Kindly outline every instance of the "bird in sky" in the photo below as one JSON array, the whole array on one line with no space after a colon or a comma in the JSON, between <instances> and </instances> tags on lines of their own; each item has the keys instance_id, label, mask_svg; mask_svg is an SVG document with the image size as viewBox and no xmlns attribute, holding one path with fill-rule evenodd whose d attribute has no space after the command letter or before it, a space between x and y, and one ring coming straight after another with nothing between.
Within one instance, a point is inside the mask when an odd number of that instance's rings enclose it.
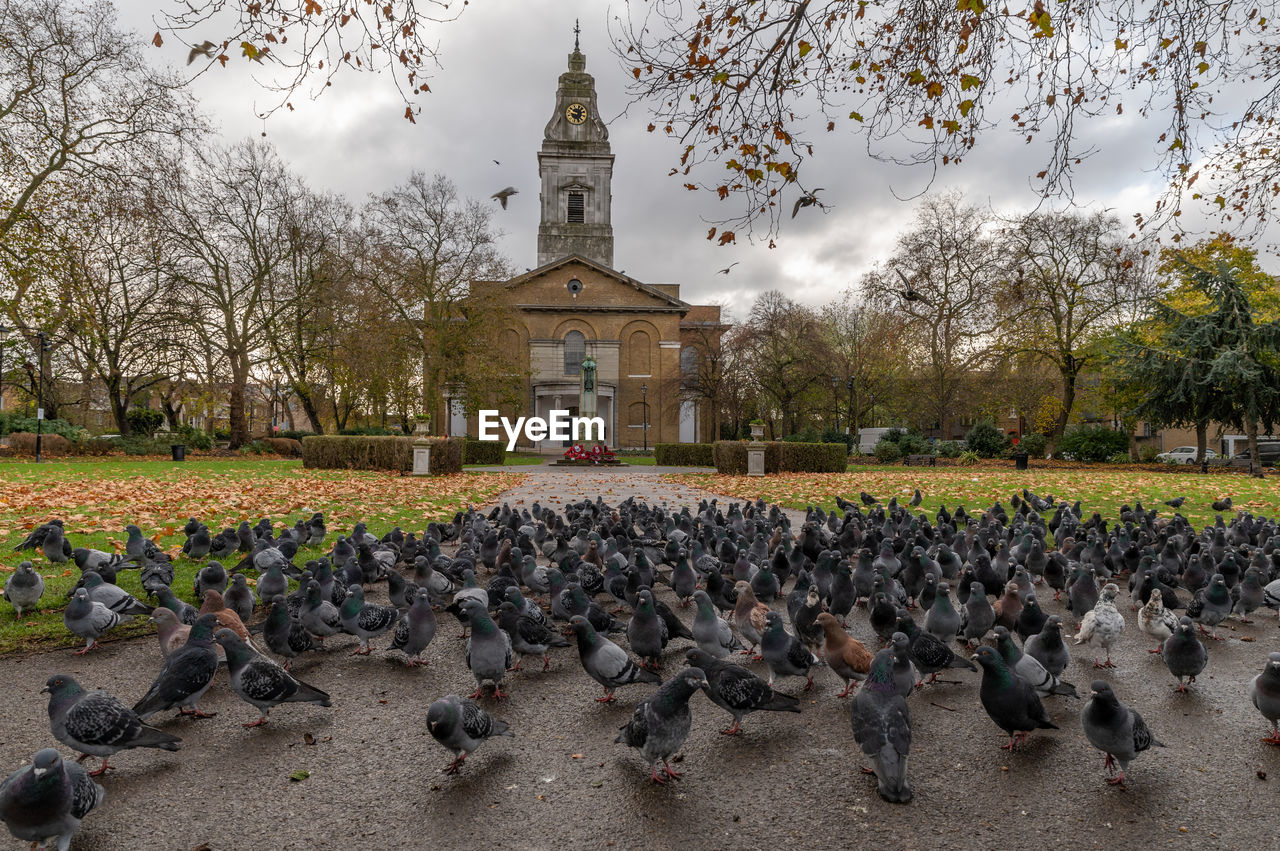
<instances>
[{"instance_id":1,"label":"bird in sky","mask_svg":"<svg viewBox=\"0 0 1280 851\"><path fill-rule=\"evenodd\" d=\"M509 197L515 194L518 194L518 190L509 186L493 194L491 198L499 200L503 209L507 209L508 201Z\"/></svg>"},{"instance_id":2,"label":"bird in sky","mask_svg":"<svg viewBox=\"0 0 1280 851\"><path fill-rule=\"evenodd\" d=\"M204 56L212 60L217 45L209 40L206 40L198 46L193 46L190 51L188 56L187 65L192 64L198 56Z\"/></svg>"},{"instance_id":3,"label":"bird in sky","mask_svg":"<svg viewBox=\"0 0 1280 851\"><path fill-rule=\"evenodd\" d=\"M738 265L739 261L735 261L728 266L719 270L718 270L717 274L722 274L727 275L734 266Z\"/></svg>"},{"instance_id":4,"label":"bird in sky","mask_svg":"<svg viewBox=\"0 0 1280 851\"><path fill-rule=\"evenodd\" d=\"M823 191L823 188L815 188L809 192L801 195L796 201L793 207L792 216L794 219L799 210L803 207L817 206L821 209L826 209L824 205L819 201L816 196L818 192Z\"/></svg>"}]
</instances>

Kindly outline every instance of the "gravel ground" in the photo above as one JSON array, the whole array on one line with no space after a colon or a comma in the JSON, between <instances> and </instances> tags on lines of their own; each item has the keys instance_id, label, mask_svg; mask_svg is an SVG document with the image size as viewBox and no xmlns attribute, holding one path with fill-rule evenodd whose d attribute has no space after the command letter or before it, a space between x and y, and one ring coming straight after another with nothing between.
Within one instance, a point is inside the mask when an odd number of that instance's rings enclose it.
<instances>
[{"instance_id":1,"label":"gravel ground","mask_svg":"<svg viewBox=\"0 0 1280 851\"><path fill-rule=\"evenodd\" d=\"M908 806L887 805L877 796L851 732L838 678L822 668L800 714L760 713L747 717L742 737L717 735L730 718L702 695L692 698L693 724L677 783L654 786L638 753L612 741L650 685L625 686L612 706L594 703L601 690L580 668L574 647L553 652L553 670L509 674L510 700L482 702L517 734L487 742L454 778L440 772L450 757L425 731L425 707L438 696L471 692L458 625L444 615L426 667L410 671L390 656L351 657L354 639L334 637L330 650L298 661L294 673L331 694L334 706L282 705L263 729L241 729L256 713L226 688L224 673L201 705L218 717L202 721L155 716L153 723L186 739L181 752L127 751L113 758L105 806L86 819L76 849L194 849L474 847L481 844L508 848L691 847L771 848L790 841L835 848L867 843L886 848L1097 847L1267 847L1280 775L1280 749L1259 743L1266 725L1248 700L1247 684L1280 641L1275 619L1220 630L1228 640L1210 643L1210 665L1188 694L1180 695L1125 604L1127 627L1108 678L1123 701L1140 710L1164 747L1138 757L1123 790L1104 784L1103 757L1086 742L1079 726L1080 701L1054 697L1045 703L1062 730L1038 731L1012 756L998 747L1006 738L980 708L977 674L957 670L910 698L914 735L910 772L916 799ZM0 658L0 761L7 772L50 743L43 682L56 671L134 702L162 666L154 638L111 642L85 659L65 651ZM705 494L660 480L651 471L614 472L534 468L525 485L502 496L513 505L538 499L553 504L599 493L611 503L635 495L689 505ZM1065 677L1085 693L1094 673L1088 648L1079 648ZM849 618L852 633L871 647L875 637L860 609ZM663 659L667 676L678 668L689 642L676 640ZM1044 608L1076 623L1059 602ZM781 681L782 690L798 694L801 680ZM297 783L288 778L301 769L311 774ZM664 585L658 597L674 602Z\"/></svg>"}]
</instances>

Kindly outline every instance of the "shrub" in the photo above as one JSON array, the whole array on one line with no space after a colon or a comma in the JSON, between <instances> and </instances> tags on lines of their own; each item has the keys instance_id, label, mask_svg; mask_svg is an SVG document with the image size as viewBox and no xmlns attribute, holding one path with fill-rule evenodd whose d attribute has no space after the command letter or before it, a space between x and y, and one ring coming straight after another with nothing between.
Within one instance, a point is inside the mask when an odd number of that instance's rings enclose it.
<instances>
[{"instance_id":1,"label":"shrub","mask_svg":"<svg viewBox=\"0 0 1280 851\"><path fill-rule=\"evenodd\" d=\"M262 441L272 452L283 457L294 458L300 458L302 454L302 447L300 441L290 438L272 437Z\"/></svg>"},{"instance_id":2,"label":"shrub","mask_svg":"<svg viewBox=\"0 0 1280 851\"><path fill-rule=\"evenodd\" d=\"M177 433L182 443L193 449L205 451L212 449L213 439L211 435L205 431L188 426L181 426Z\"/></svg>"},{"instance_id":3,"label":"shrub","mask_svg":"<svg viewBox=\"0 0 1280 851\"><path fill-rule=\"evenodd\" d=\"M1144 463L1152 463L1156 461L1156 456L1160 451L1159 447L1152 444L1144 444L1139 446L1138 453L1139 460Z\"/></svg>"},{"instance_id":4,"label":"shrub","mask_svg":"<svg viewBox=\"0 0 1280 851\"><path fill-rule=\"evenodd\" d=\"M363 426L343 429L338 432L338 436L403 436L403 431L394 431L385 427L377 426Z\"/></svg>"},{"instance_id":5,"label":"shrub","mask_svg":"<svg viewBox=\"0 0 1280 851\"><path fill-rule=\"evenodd\" d=\"M841 443L781 443L778 449L777 472L798 472L813 473L844 472L847 467L847 449L842 441ZM766 454L766 470L768 470L768 454Z\"/></svg>"},{"instance_id":6,"label":"shrub","mask_svg":"<svg viewBox=\"0 0 1280 851\"><path fill-rule=\"evenodd\" d=\"M975 466L981 457L973 450L964 450L957 458L957 463L962 466Z\"/></svg>"},{"instance_id":7,"label":"shrub","mask_svg":"<svg viewBox=\"0 0 1280 851\"><path fill-rule=\"evenodd\" d=\"M282 438L287 438L301 441L304 437L316 434L315 432L308 430L279 430L276 436Z\"/></svg>"},{"instance_id":8,"label":"shrub","mask_svg":"<svg viewBox=\"0 0 1280 851\"><path fill-rule=\"evenodd\" d=\"M874 455L876 459L882 463L894 463L901 459L903 453L899 448L897 442L889 439L886 433L877 443L874 449Z\"/></svg>"},{"instance_id":9,"label":"shrub","mask_svg":"<svg viewBox=\"0 0 1280 851\"><path fill-rule=\"evenodd\" d=\"M1030 458L1044 458L1047 447L1047 440L1046 436L1037 432L1033 432L1022 435L1020 440L1017 446L1012 447L1013 452L1025 452Z\"/></svg>"},{"instance_id":10,"label":"shrub","mask_svg":"<svg viewBox=\"0 0 1280 851\"><path fill-rule=\"evenodd\" d=\"M1115 464L1127 464L1131 462L1131 458L1128 451L1115 453L1108 459L1108 463Z\"/></svg>"},{"instance_id":11,"label":"shrub","mask_svg":"<svg viewBox=\"0 0 1280 851\"><path fill-rule=\"evenodd\" d=\"M939 441L936 445L935 449L937 456L944 458L958 458L965 448L964 442L959 441Z\"/></svg>"},{"instance_id":12,"label":"shrub","mask_svg":"<svg viewBox=\"0 0 1280 851\"><path fill-rule=\"evenodd\" d=\"M71 453L71 442L61 435L55 434L43 434L41 438L41 455L66 455ZM35 456L37 434L25 432L15 432L8 436L10 447L15 454Z\"/></svg>"},{"instance_id":13,"label":"shrub","mask_svg":"<svg viewBox=\"0 0 1280 851\"><path fill-rule=\"evenodd\" d=\"M266 439L257 439L243 445L239 449L240 453L244 455L259 455L274 454L274 450L268 443Z\"/></svg>"},{"instance_id":14,"label":"shrub","mask_svg":"<svg viewBox=\"0 0 1280 851\"><path fill-rule=\"evenodd\" d=\"M1104 425L1080 427L1069 431L1064 434L1058 448L1064 457L1069 457L1074 460L1093 462L1103 462L1122 452L1127 456L1129 439L1125 432L1114 430Z\"/></svg>"},{"instance_id":15,"label":"shrub","mask_svg":"<svg viewBox=\"0 0 1280 851\"><path fill-rule=\"evenodd\" d=\"M73 454L97 457L108 455L115 447L111 440L103 438L88 438L71 444L71 450Z\"/></svg>"},{"instance_id":16,"label":"shrub","mask_svg":"<svg viewBox=\"0 0 1280 851\"><path fill-rule=\"evenodd\" d=\"M654 452L655 464L662 466L699 466L710 467L715 466L715 461L713 444L705 443L662 443L654 445Z\"/></svg>"},{"instance_id":17,"label":"shrub","mask_svg":"<svg viewBox=\"0 0 1280 851\"><path fill-rule=\"evenodd\" d=\"M29 417L17 412L0 413L0 436L25 432L34 434L37 429L37 420L33 417ZM56 434L73 441L86 438L89 434L86 430L61 419L45 419L40 429L44 435Z\"/></svg>"},{"instance_id":18,"label":"shrub","mask_svg":"<svg viewBox=\"0 0 1280 851\"><path fill-rule=\"evenodd\" d=\"M317 436L305 437L302 442L303 467L318 469L363 469L408 472L412 470L413 448L416 438L400 436ZM430 438L431 450L431 470L435 475L461 472L464 440L460 438Z\"/></svg>"},{"instance_id":19,"label":"shrub","mask_svg":"<svg viewBox=\"0 0 1280 851\"><path fill-rule=\"evenodd\" d=\"M214 441L228 441L230 438L230 432L229 428L215 428L213 435Z\"/></svg>"},{"instance_id":20,"label":"shrub","mask_svg":"<svg viewBox=\"0 0 1280 851\"><path fill-rule=\"evenodd\" d=\"M984 420L975 424L966 435L965 441L968 448L984 458L992 458L1000 456L1009 446L1009 440L994 424L991 420Z\"/></svg>"},{"instance_id":21,"label":"shrub","mask_svg":"<svg viewBox=\"0 0 1280 851\"><path fill-rule=\"evenodd\" d=\"M135 407L128 410L126 414L126 419L130 429L134 434L152 437L164 422L164 416L162 412L146 408L139 408Z\"/></svg>"},{"instance_id":22,"label":"shrub","mask_svg":"<svg viewBox=\"0 0 1280 851\"><path fill-rule=\"evenodd\" d=\"M463 464L479 464L493 466L505 464L505 447L501 441L483 441L476 439L466 439L464 444L463 459Z\"/></svg>"}]
</instances>

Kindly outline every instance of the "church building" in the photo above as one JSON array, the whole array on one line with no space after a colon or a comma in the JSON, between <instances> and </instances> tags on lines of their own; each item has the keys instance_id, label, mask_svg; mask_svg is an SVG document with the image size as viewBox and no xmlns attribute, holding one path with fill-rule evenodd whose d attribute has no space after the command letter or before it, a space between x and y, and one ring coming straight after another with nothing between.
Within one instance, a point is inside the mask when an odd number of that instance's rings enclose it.
<instances>
[{"instance_id":1,"label":"church building","mask_svg":"<svg viewBox=\"0 0 1280 851\"><path fill-rule=\"evenodd\" d=\"M537 164L541 183L536 268L506 281L474 281L473 289L497 292L512 318L499 337L503 351L518 352L527 377L524 409L503 414L547 417L552 410L566 410L578 416L581 363L590 354L597 366L598 398L597 415L605 421L607 442L613 448L640 448L662 442L710 442L713 419L706 403L689 391L707 347L717 347L722 330L719 307L694 305L681 300L679 284L644 282L615 269L611 186L614 163L606 126L599 114L594 83L576 42L565 73L560 75L552 114L546 126ZM448 434L476 436L477 415L454 403L448 418ZM542 441L522 448L559 453L562 442Z\"/></svg>"}]
</instances>

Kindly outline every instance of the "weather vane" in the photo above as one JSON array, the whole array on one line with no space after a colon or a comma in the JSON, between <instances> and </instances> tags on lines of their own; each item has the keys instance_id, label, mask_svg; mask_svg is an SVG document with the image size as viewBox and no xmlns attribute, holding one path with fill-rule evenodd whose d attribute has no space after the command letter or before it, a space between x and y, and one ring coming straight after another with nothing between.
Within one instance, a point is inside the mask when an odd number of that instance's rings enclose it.
<instances>
[{"instance_id":1,"label":"weather vane","mask_svg":"<svg viewBox=\"0 0 1280 851\"><path fill-rule=\"evenodd\" d=\"M575 52L579 52L579 36L580 32L579 19L575 19L574 36L575 34Z\"/></svg>"}]
</instances>

